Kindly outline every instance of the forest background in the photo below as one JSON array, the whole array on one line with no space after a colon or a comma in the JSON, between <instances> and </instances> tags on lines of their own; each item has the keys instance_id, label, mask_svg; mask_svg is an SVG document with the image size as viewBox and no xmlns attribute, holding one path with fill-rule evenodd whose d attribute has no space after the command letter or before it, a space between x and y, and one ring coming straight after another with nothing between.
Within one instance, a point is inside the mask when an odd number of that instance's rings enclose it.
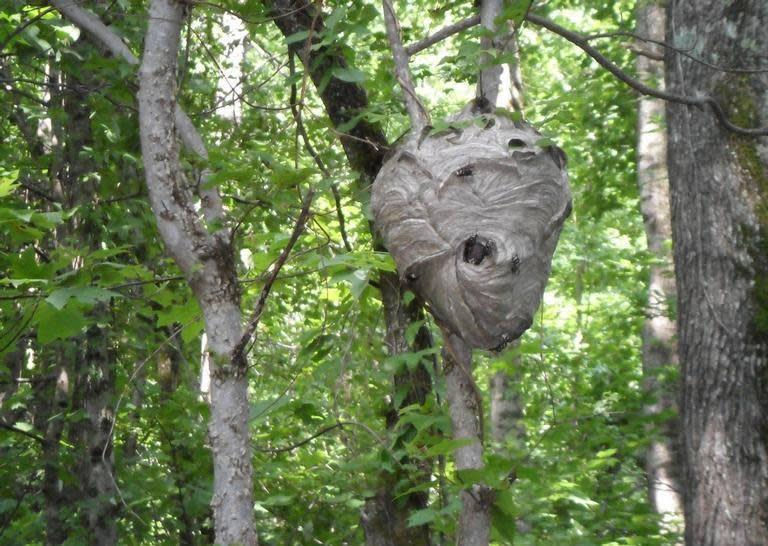
<instances>
[{"instance_id":1,"label":"forest background","mask_svg":"<svg viewBox=\"0 0 768 546\"><path fill-rule=\"evenodd\" d=\"M504 65L511 92L505 115L529 121L567 153L573 201L539 313L519 343L498 354L475 352L474 380L485 404L485 467L457 472L452 455L467 443L453 437L441 360L442 334L415 295L399 284L392 260L372 233L368 189L388 149L409 127L380 3L282 1L208 2L56 1L41 6L11 0L0 7L0 318L0 544L256 544L307 544L391 546L452 543L461 536L468 484L482 484L494 493L487 503L491 543L572 545L765 544L768 480L765 379L768 365L768 180L765 130L745 131L767 121L768 7L757 1L662 7L651 2L567 0L506 3L496 18L497 38L477 23L411 55L409 67L435 132L449 128L446 119L474 98L479 66ZM473 2L393 2L406 47L478 11ZM664 101L648 98L643 91L666 88L671 96L669 179ZM603 69L595 54L619 66L623 80ZM679 287L675 288L672 230Z\"/></svg>"}]
</instances>

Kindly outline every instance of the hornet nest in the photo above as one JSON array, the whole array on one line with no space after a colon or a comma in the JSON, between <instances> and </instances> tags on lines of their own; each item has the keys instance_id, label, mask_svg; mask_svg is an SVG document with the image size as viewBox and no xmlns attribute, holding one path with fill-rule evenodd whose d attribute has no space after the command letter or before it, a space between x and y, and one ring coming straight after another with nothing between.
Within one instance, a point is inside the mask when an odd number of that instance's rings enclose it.
<instances>
[{"instance_id":1,"label":"hornet nest","mask_svg":"<svg viewBox=\"0 0 768 546\"><path fill-rule=\"evenodd\" d=\"M571 196L567 179L565 154L561 149L544 143L539 133L529 125L492 112L485 99L477 99L452 119L450 129L437 133L431 128L407 134L385 162L373 185L371 205L376 226L395 261L402 280L427 303L437 322L475 348L499 350L527 330L539 305L550 270L551 261L562 226L571 209Z\"/></svg>"}]
</instances>

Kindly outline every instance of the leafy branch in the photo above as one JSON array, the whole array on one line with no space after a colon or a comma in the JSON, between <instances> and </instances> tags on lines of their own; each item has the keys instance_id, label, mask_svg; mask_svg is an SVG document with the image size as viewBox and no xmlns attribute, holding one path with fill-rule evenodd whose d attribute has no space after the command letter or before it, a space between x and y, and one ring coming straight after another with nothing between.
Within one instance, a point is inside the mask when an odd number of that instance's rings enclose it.
<instances>
[{"instance_id":1,"label":"leafy branch","mask_svg":"<svg viewBox=\"0 0 768 546\"><path fill-rule=\"evenodd\" d=\"M526 16L527 21L555 33L581 49L618 79L641 94L658 98L670 102L703 108L709 106L723 127L734 133L749 136L768 136L768 127L745 128L734 124L728 117L720 103L714 98L708 95L691 96L668 92L647 85L628 74L589 43L594 39L611 35L583 35L567 29L544 17L529 12ZM480 23L480 16L476 15L448 26L406 48L407 55L413 55L456 33L466 30ZM724 68L693 58L696 61L716 70L732 72L736 70ZM766 69L746 69L743 73L755 73L767 71ZM671 48L679 54L685 54L677 48ZM637 38L647 42L656 43L646 38ZM662 43L666 47L673 47Z\"/></svg>"},{"instance_id":2,"label":"leafy branch","mask_svg":"<svg viewBox=\"0 0 768 546\"><path fill-rule=\"evenodd\" d=\"M237 344L232 351L232 361L244 366L247 353L246 348L253 338L261 317L271 289L297 240L303 231L310 214L310 209L314 194L314 190L310 190L304 198L302 209L294 227L290 239L278 258L261 291L253 311Z\"/></svg>"}]
</instances>

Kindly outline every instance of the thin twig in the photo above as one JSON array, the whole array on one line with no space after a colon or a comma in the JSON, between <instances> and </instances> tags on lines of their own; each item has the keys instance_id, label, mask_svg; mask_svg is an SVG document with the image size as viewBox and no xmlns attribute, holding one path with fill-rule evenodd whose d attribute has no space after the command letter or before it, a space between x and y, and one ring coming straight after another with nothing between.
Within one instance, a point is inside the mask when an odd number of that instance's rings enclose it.
<instances>
[{"instance_id":1,"label":"thin twig","mask_svg":"<svg viewBox=\"0 0 768 546\"><path fill-rule=\"evenodd\" d=\"M645 95L651 96L671 102L700 107L709 106L721 124L730 131L739 134L749 136L768 136L768 127L746 128L735 125L728 118L721 105L713 97L706 95L696 97L672 93L653 88L630 76L615 64L590 45L586 39L579 34L566 29L547 19L530 13L526 19L532 23L547 29L571 42L589 55L597 62L617 78L637 91Z\"/></svg>"},{"instance_id":2,"label":"thin twig","mask_svg":"<svg viewBox=\"0 0 768 546\"><path fill-rule=\"evenodd\" d=\"M739 68L725 67L711 63L693 55L683 48L676 47L666 42L649 38L633 32L625 31L613 31L611 32L599 33L583 36L586 41L606 38L625 37L652 44L671 50L689 59L694 62L720 72L744 74L756 74L768 72L768 68ZM642 50L638 50L637 53L649 56L648 53Z\"/></svg>"},{"instance_id":3,"label":"thin twig","mask_svg":"<svg viewBox=\"0 0 768 546\"><path fill-rule=\"evenodd\" d=\"M293 53L289 50L289 67L291 78L291 98L290 105L297 126L297 130L303 141L305 148L315 162L318 168L325 178L329 180L334 199L338 223L340 232L345 249L349 252L352 252L352 247L349 241L346 229L346 223L341 204L341 197L337 184L332 181L332 177L330 172L313 146L304 126L301 111L296 100L297 91L295 82L293 78L295 74L295 66Z\"/></svg>"},{"instance_id":4,"label":"thin twig","mask_svg":"<svg viewBox=\"0 0 768 546\"><path fill-rule=\"evenodd\" d=\"M526 17L527 21L547 29L567 40L581 49L618 79L642 94L662 99L665 101L703 108L709 106L722 126L734 133L749 136L768 136L768 127L746 128L736 125L730 121L719 102L709 95L693 96L684 95L668 92L651 87L630 76L614 63L589 44L589 40L596 36L585 36L564 28L550 20L535 14L529 13ZM432 36L440 36L435 39L429 37L415 44L409 48L415 52L427 47L455 33L469 28L479 23L479 15L465 20L463 25L457 23L440 31ZM747 73L762 72L765 69L746 69ZM724 70L716 65L710 65L713 69ZM698 58L693 60L701 62ZM681 54L685 53L675 50ZM421 44L425 44L421 49Z\"/></svg>"},{"instance_id":5,"label":"thin twig","mask_svg":"<svg viewBox=\"0 0 768 546\"><path fill-rule=\"evenodd\" d=\"M41 444L45 444L45 439L41 436L17 427L13 425L2 422L0 422L0 427L7 430L21 434L35 440Z\"/></svg>"},{"instance_id":6,"label":"thin twig","mask_svg":"<svg viewBox=\"0 0 768 546\"><path fill-rule=\"evenodd\" d=\"M288 243L281 253L263 287L260 294L253 312L247 323L243 334L232 352L232 361L245 368L246 348L251 340L258 325L271 289L297 240L303 231L310 212L311 203L314 197L314 190L310 190L305 197L302 208Z\"/></svg>"},{"instance_id":7,"label":"thin twig","mask_svg":"<svg viewBox=\"0 0 768 546\"><path fill-rule=\"evenodd\" d=\"M277 454L291 451L309 443L313 440L337 428L342 428L345 424L340 421L336 423L323 428L310 436L302 440L290 445L278 448L266 448L254 447L254 451L271 453L273 454Z\"/></svg>"},{"instance_id":8,"label":"thin twig","mask_svg":"<svg viewBox=\"0 0 768 546\"><path fill-rule=\"evenodd\" d=\"M406 47L405 50L408 56L412 56L453 35L473 27L480 23L480 15L478 14L444 27L433 34L425 38Z\"/></svg>"},{"instance_id":9,"label":"thin twig","mask_svg":"<svg viewBox=\"0 0 768 546\"><path fill-rule=\"evenodd\" d=\"M383 6L385 25L395 66L395 75L404 93L404 101L413 130L419 131L430 123L429 115L416 94L415 89L408 65L408 55L403 46L400 34L400 28L395 11L390 0L383 0Z\"/></svg>"}]
</instances>

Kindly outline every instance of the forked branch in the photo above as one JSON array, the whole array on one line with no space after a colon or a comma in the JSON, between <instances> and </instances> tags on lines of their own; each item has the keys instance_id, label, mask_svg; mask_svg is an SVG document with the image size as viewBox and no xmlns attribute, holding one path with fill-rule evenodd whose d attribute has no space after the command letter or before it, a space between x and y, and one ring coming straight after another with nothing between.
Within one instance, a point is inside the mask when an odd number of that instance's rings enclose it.
<instances>
[{"instance_id":1,"label":"forked branch","mask_svg":"<svg viewBox=\"0 0 768 546\"><path fill-rule=\"evenodd\" d=\"M655 97L667 101L702 108L709 106L720 123L728 130L737 134L752 136L768 136L768 127L747 128L739 126L731 122L720 103L709 95L692 96L673 93L654 88L645 84L628 74L588 43L599 36L586 36L569 30L548 19L532 13L527 13L526 20L533 24L545 28L567 40L581 49L618 79L637 91L644 95ZM476 15L446 27L406 48L408 54L413 55L456 33L466 30L480 23L480 16ZM714 69L726 71L733 71L706 63L702 63ZM749 73L762 72L764 69L751 69L743 71ZM700 62L697 58L693 60Z\"/></svg>"},{"instance_id":2,"label":"forked branch","mask_svg":"<svg viewBox=\"0 0 768 546\"><path fill-rule=\"evenodd\" d=\"M413 130L420 130L429 124L429 116L416 94L415 89L408 66L409 57L403 46L400 34L400 29L396 14L390 0L383 0L383 10L386 29L395 65L395 75L403 91L405 105Z\"/></svg>"}]
</instances>

